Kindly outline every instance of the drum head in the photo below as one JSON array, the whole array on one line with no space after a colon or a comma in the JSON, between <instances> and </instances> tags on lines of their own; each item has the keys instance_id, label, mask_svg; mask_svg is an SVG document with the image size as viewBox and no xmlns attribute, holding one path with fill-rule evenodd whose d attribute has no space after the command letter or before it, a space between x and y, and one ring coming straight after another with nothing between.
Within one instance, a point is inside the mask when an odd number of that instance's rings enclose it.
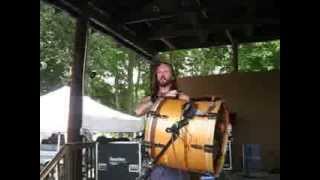
<instances>
[{"instance_id":1,"label":"drum head","mask_svg":"<svg viewBox=\"0 0 320 180\"><path fill-rule=\"evenodd\" d=\"M230 122L229 121L229 112L226 106L223 102L221 102L221 106L217 115L215 130L214 136L214 140L213 144L214 148L213 156L214 156L213 160L214 168L214 174L217 175L222 171L224 163L227 146L228 140L228 135L227 128Z\"/></svg>"},{"instance_id":2,"label":"drum head","mask_svg":"<svg viewBox=\"0 0 320 180\"><path fill-rule=\"evenodd\" d=\"M211 110L209 111L213 117L211 117L211 119L213 118L216 122L215 126L213 144L212 154L213 166L213 174L216 176L220 174L223 169L227 147L229 133L228 135L227 127L230 125L229 115L230 116L228 108L221 98L217 97L200 97L202 98L198 98L194 99L196 105L198 109L203 109L201 106L204 104L212 103Z\"/></svg>"}]
</instances>

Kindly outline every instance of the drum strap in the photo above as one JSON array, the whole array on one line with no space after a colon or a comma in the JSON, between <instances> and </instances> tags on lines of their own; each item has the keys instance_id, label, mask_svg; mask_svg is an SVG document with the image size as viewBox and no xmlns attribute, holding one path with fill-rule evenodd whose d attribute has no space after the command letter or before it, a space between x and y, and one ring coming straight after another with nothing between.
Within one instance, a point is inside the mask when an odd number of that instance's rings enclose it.
<instances>
[{"instance_id":1,"label":"drum strap","mask_svg":"<svg viewBox=\"0 0 320 180\"><path fill-rule=\"evenodd\" d=\"M153 143L148 141L144 141L144 145L146 148L157 147L163 147L166 145L158 143Z\"/></svg>"}]
</instances>

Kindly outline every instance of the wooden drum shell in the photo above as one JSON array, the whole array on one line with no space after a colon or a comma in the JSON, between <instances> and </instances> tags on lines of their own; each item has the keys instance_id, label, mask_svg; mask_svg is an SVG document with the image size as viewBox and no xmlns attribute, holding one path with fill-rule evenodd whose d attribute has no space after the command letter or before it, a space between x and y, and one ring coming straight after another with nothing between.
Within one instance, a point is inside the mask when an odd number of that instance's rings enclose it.
<instances>
[{"instance_id":1,"label":"wooden drum shell","mask_svg":"<svg viewBox=\"0 0 320 180\"><path fill-rule=\"evenodd\" d=\"M188 171L201 173L208 172L218 175L222 169L224 161L224 157L226 152L227 140L228 136L226 128L229 123L229 116L228 111L221 99L217 101L195 101L194 104L197 110L205 113L209 108L210 104L214 104L209 112L212 116L205 115L203 116L195 116L190 120L188 125L184 126L180 131L180 135L172 145L167 150L159 160L157 164ZM145 132L145 141L150 144L148 151L149 155L154 158L158 155L165 144L172 138L170 133L168 133L164 130L182 118L182 107L187 102L177 99L161 99L156 102L153 107L147 118ZM220 132L219 144L218 146L214 144L215 140L216 131ZM219 156L214 153L214 148L219 149Z\"/></svg>"}]
</instances>

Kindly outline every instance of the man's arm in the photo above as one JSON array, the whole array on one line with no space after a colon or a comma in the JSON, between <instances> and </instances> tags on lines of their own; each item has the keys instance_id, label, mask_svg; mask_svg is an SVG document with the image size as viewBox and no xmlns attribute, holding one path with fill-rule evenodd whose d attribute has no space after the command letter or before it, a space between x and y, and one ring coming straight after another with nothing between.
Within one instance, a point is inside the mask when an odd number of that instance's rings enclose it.
<instances>
[{"instance_id":1,"label":"man's arm","mask_svg":"<svg viewBox=\"0 0 320 180\"><path fill-rule=\"evenodd\" d=\"M143 98L141 102L138 105L135 111L136 115L138 116L142 116L148 112L151 108L153 104L151 100L151 98L152 97L148 96L144 98Z\"/></svg>"},{"instance_id":2,"label":"man's arm","mask_svg":"<svg viewBox=\"0 0 320 180\"><path fill-rule=\"evenodd\" d=\"M177 98L183 100L187 101L190 101L190 97L186 94L182 92L178 92L177 90L172 90L165 94L165 97L179 97Z\"/></svg>"},{"instance_id":3,"label":"man's arm","mask_svg":"<svg viewBox=\"0 0 320 180\"><path fill-rule=\"evenodd\" d=\"M190 101L190 98L187 94L180 92L178 97L180 97L178 98L184 100L188 102Z\"/></svg>"},{"instance_id":4,"label":"man's arm","mask_svg":"<svg viewBox=\"0 0 320 180\"><path fill-rule=\"evenodd\" d=\"M137 116L141 116L147 113L151 108L153 104L150 96L146 96L148 97L143 98L141 102L138 105L135 111L135 112ZM187 95L181 92L179 93L175 90L171 90L173 91L169 91L165 96L166 97L176 97L177 94L178 96L178 98L183 100L188 101L190 100L190 97Z\"/></svg>"}]
</instances>

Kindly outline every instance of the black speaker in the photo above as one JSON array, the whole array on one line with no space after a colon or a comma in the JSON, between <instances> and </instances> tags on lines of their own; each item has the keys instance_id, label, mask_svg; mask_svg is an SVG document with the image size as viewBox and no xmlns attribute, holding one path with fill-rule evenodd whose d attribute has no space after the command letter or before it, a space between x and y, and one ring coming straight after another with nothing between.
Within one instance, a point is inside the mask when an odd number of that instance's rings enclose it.
<instances>
[{"instance_id":1,"label":"black speaker","mask_svg":"<svg viewBox=\"0 0 320 180\"><path fill-rule=\"evenodd\" d=\"M139 142L123 141L116 141L112 142L101 142L97 143L97 180L134 180L140 175L141 169L141 145Z\"/></svg>"}]
</instances>

